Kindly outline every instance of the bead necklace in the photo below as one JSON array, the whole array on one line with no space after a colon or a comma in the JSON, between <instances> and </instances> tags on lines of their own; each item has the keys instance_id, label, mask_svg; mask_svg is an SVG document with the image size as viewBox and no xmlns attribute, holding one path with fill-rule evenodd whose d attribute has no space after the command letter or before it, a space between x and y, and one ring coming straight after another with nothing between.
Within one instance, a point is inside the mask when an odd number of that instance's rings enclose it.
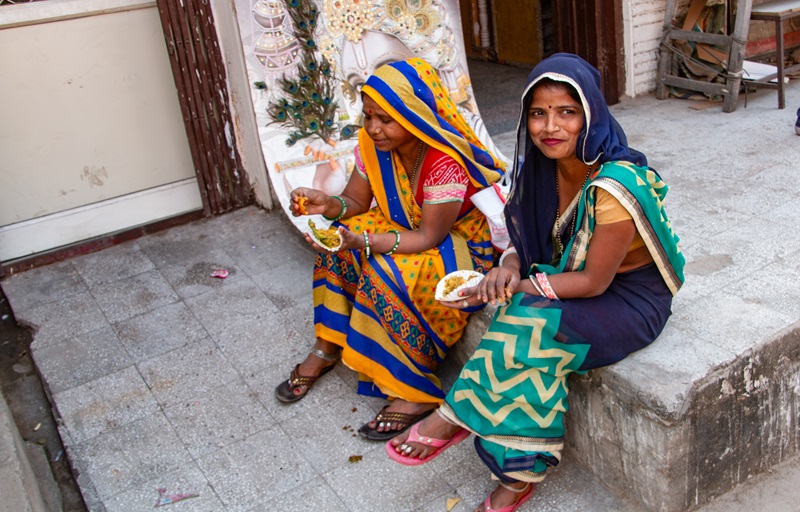
<instances>
[{"instance_id":1,"label":"bead necklace","mask_svg":"<svg viewBox=\"0 0 800 512\"><path fill-rule=\"evenodd\" d=\"M421 163L423 151L423 143L421 139L418 146L418 153L412 172L410 176L410 183L413 188L413 183L416 175Z\"/></svg>"},{"instance_id":2,"label":"bead necklace","mask_svg":"<svg viewBox=\"0 0 800 512\"><path fill-rule=\"evenodd\" d=\"M557 204L555 224L555 236L559 255L563 254L564 248L560 233L561 229L560 209L558 205L559 201L559 171L560 169L558 161L556 160L555 168L556 178L556 185L555 183ZM570 241L573 237L575 232L577 215L577 207L573 209L569 239ZM578 193L581 191L588 180L593 166L588 166L586 176Z\"/></svg>"}]
</instances>

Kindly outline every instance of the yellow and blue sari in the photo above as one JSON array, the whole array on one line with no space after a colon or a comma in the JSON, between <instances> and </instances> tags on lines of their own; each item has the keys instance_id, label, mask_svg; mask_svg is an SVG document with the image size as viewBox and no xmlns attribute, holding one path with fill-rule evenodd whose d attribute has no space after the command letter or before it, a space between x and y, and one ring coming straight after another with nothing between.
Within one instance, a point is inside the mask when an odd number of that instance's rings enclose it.
<instances>
[{"instance_id":1,"label":"yellow and blue sari","mask_svg":"<svg viewBox=\"0 0 800 512\"><path fill-rule=\"evenodd\" d=\"M314 312L316 336L342 347L342 359L346 365L359 373L359 393L372 396L394 397L417 403L441 403L445 395L435 373L450 348L461 336L470 312L443 307L434 298L436 283L448 273L460 269L474 269L483 273L491 267L493 255L488 225L484 216L474 207L461 213L446 239L438 246L418 254L372 254L369 258L360 250L318 255L314 272ZM487 151L458 112L434 70L422 59L410 59L381 67L368 79L362 91L367 94L406 129L431 147L447 154L465 169L473 186L478 189L491 185L503 175L502 163ZM340 222L354 233L383 233L392 230L404 231L417 229L423 213L412 192L408 172L391 152L378 151L363 128L359 134L358 155L378 206L365 213Z\"/></svg>"},{"instance_id":2,"label":"yellow and blue sari","mask_svg":"<svg viewBox=\"0 0 800 512\"><path fill-rule=\"evenodd\" d=\"M576 213L579 228L569 240L562 255L554 250L553 235L556 207L555 162L547 158L532 144L525 121L527 109L523 109L518 132L518 152L523 151L526 158L514 177L505 215L512 243L521 258L522 279L535 272L556 273L582 270L595 225L594 210L596 191L602 188L612 194L629 212L652 257L652 264L617 274L606 291L597 297L557 300L517 292L506 306L500 307L480 343L450 391L440 411L446 418L476 434L475 446L480 457L496 478L506 483L543 480L547 467L559 464L564 443L564 415L567 411L568 375L614 363L655 341L670 315L672 297L682 285L684 260L663 205L669 188L647 164L644 155L628 147L624 133L609 112L599 87L599 72L575 55L557 54L536 65L528 80L521 105L529 106L534 84L545 77L570 84L579 94L585 111L584 127L578 139L577 156L586 163L601 163L581 192ZM568 223L564 223L560 238L570 238Z\"/></svg>"}]
</instances>

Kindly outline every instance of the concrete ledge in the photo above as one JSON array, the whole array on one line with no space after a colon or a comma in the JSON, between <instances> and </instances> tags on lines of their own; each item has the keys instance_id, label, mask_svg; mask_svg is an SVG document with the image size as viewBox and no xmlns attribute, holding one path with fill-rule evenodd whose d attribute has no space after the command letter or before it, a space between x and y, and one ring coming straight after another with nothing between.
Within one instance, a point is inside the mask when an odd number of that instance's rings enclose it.
<instances>
[{"instance_id":1,"label":"concrete ledge","mask_svg":"<svg viewBox=\"0 0 800 512\"><path fill-rule=\"evenodd\" d=\"M25 445L20 436L4 397L0 396L0 500L2 509L17 512L48 512L40 492L37 481L28 458L28 454Z\"/></svg>"},{"instance_id":2,"label":"concrete ledge","mask_svg":"<svg viewBox=\"0 0 800 512\"><path fill-rule=\"evenodd\" d=\"M673 321L653 345L615 365L570 378L570 410L567 416L567 448L571 459L581 464L601 483L637 510L675 512L696 508L725 493L737 485L798 453L800 442L798 415L800 408L800 322L793 324L770 339L720 364L706 366L705 371L685 372L680 367L691 368L698 358L698 352L683 349L693 344ZM450 383L476 347L494 312L488 309L473 315L463 340L451 351L443 371L445 383Z\"/></svg>"}]
</instances>

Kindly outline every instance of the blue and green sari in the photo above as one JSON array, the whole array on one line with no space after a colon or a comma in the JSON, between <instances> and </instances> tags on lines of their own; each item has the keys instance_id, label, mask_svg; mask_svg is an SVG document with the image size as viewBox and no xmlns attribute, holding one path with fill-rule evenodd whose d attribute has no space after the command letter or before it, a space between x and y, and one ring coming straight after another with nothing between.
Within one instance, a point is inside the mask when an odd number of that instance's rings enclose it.
<instances>
[{"instance_id":1,"label":"blue and green sari","mask_svg":"<svg viewBox=\"0 0 800 512\"><path fill-rule=\"evenodd\" d=\"M655 341L669 318L672 298L682 285L684 260L663 205L668 187L646 163L645 156L628 147L624 133L609 112L600 91L598 71L575 55L557 54L541 62L531 73L523 98L523 114L518 131L518 151L524 151L525 159L515 176L505 215L512 242L521 259L524 278L535 272L556 273L582 270L595 225L594 210L596 191L602 188L612 194L631 215L654 263L617 274L606 291L597 297L557 300L517 292L508 304L499 308L481 342L449 392L439 412L450 421L475 433L478 454L496 478L506 482L543 480L547 467L558 465L564 444L564 416L567 411L568 375L614 363ZM542 155L530 141L524 117L536 82L545 77L571 84L580 94L586 116L576 155L587 164L600 164L583 188L576 207L579 230L568 241L562 255L554 250L553 235L556 208L555 163ZM566 222L560 236L564 241L570 236Z\"/></svg>"}]
</instances>

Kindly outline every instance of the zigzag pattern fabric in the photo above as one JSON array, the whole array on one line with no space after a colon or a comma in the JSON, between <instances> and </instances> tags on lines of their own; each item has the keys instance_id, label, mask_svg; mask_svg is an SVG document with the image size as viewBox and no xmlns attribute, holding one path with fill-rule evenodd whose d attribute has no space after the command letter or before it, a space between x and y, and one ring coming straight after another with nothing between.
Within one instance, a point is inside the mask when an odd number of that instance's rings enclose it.
<instances>
[{"instance_id":1,"label":"zigzag pattern fabric","mask_svg":"<svg viewBox=\"0 0 800 512\"><path fill-rule=\"evenodd\" d=\"M513 296L509 305L499 308L488 330L452 388L440 412L452 422L479 434L482 448L492 454L492 460L506 476L526 481L541 481L547 466L555 466L560 459L564 434L563 417L567 409L568 375L578 371L590 348L588 344L569 344L555 341L562 311L556 307L533 307L525 301L525 294L520 293Z\"/></svg>"}]
</instances>

